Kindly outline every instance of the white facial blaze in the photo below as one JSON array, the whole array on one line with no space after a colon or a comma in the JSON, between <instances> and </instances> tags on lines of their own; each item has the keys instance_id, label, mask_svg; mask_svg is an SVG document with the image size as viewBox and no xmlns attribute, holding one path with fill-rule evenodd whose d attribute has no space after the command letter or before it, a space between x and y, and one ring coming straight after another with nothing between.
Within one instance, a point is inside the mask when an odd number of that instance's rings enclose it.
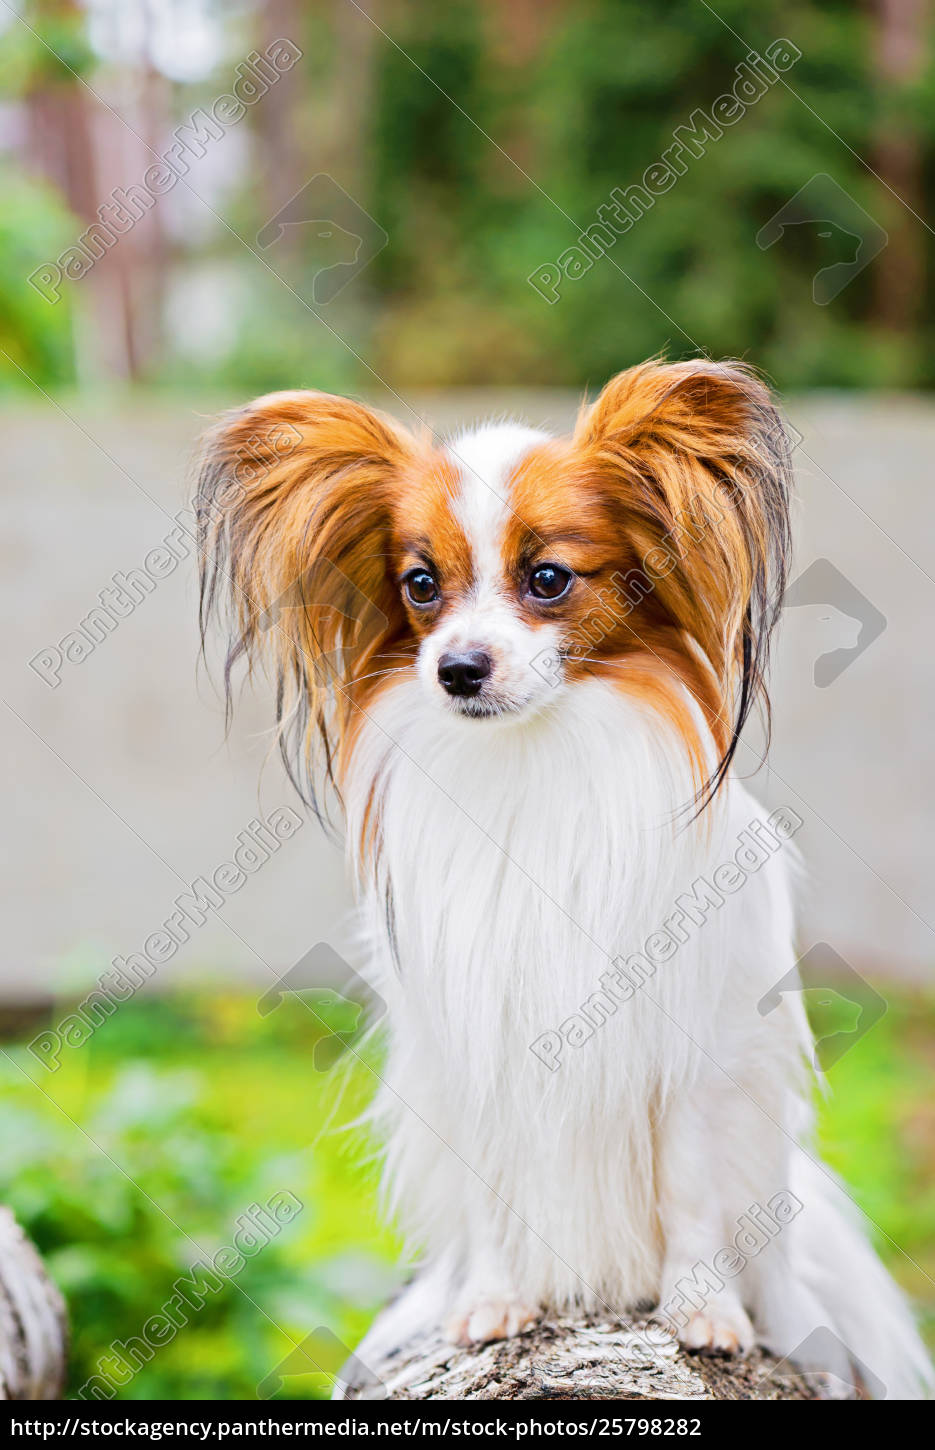
<instances>
[{"instance_id":1,"label":"white facial blaze","mask_svg":"<svg viewBox=\"0 0 935 1450\"><path fill-rule=\"evenodd\" d=\"M517 424L492 424L460 435L450 446L449 452L461 475L461 486L453 509L470 545L474 579L469 595L455 613L449 613L423 643L419 658L419 674L430 692L459 714L508 713L541 703L554 694L554 671L541 667L543 656L552 660L559 641L558 631L547 623L533 629L522 617L514 581L506 577L503 549L504 532L512 516L509 477L526 454L549 435ZM480 651L490 658L492 670L481 694L467 701L450 701L438 683L438 663L442 653Z\"/></svg>"}]
</instances>

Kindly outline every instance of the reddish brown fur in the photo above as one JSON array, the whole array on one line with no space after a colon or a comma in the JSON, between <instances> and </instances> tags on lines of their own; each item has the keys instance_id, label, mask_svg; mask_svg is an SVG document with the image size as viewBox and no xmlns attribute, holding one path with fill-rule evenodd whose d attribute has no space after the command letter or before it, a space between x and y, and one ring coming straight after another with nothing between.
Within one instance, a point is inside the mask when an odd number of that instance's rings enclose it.
<instances>
[{"instance_id":1,"label":"reddish brown fur","mask_svg":"<svg viewBox=\"0 0 935 1450\"><path fill-rule=\"evenodd\" d=\"M623 472L595 467L585 451L571 441L534 449L513 476L512 497L516 512L505 538L506 566L518 575L539 561L561 562L580 578L566 599L547 607L549 620L560 619L570 646L565 669L568 679L603 677L619 688L646 701L673 724L686 743L694 764L700 772L706 752L684 695L686 690L699 704L720 752L725 746L730 724L720 719L720 702L713 673L699 658L691 638L655 590L634 611L626 607L618 581L641 567L645 554L658 540L639 512L632 479Z\"/></svg>"},{"instance_id":2,"label":"reddish brown fur","mask_svg":"<svg viewBox=\"0 0 935 1450\"><path fill-rule=\"evenodd\" d=\"M580 416L573 437L533 447L510 479L510 515L502 545L504 584L528 623L560 620L569 645L565 669L570 680L599 675L643 699L675 725L697 765L705 754L685 694L697 700L725 767L759 684L773 608L767 589L774 570L781 580L786 536L786 454L780 425L763 386L743 368L699 362L670 365L651 362L618 375ZM327 773L336 777L377 694L412 666L420 639L472 586L470 546L452 508L459 485L457 460L360 403L316 393L271 394L222 422L207 439L199 491L205 618L225 575L236 630L229 660L267 652L276 663L283 748L293 766L321 741ZM543 607L522 587L532 567L545 561L567 565L578 577L566 600ZM429 565L441 576L444 598L436 610L413 611L400 592L404 572ZM632 609L620 582L647 582L653 585ZM295 443L282 457L264 440L285 435Z\"/></svg>"}]
</instances>

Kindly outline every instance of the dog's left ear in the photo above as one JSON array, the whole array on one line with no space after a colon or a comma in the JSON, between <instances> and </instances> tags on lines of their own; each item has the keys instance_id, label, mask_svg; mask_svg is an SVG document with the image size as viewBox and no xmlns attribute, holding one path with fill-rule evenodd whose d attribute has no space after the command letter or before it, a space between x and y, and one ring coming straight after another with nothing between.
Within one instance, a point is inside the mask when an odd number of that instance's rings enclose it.
<instances>
[{"instance_id":1,"label":"dog's left ear","mask_svg":"<svg viewBox=\"0 0 935 1450\"><path fill-rule=\"evenodd\" d=\"M735 752L740 732L758 695L763 694L770 639L782 603L789 551L790 455L785 427L767 388L752 370L741 364L699 360L668 364L652 361L617 375L579 416L574 442L590 475L612 481L643 553L662 544L673 552L673 571L659 586L660 599L676 624L702 651L716 677L727 729L721 740L721 760L709 787L716 790Z\"/></svg>"}]
</instances>

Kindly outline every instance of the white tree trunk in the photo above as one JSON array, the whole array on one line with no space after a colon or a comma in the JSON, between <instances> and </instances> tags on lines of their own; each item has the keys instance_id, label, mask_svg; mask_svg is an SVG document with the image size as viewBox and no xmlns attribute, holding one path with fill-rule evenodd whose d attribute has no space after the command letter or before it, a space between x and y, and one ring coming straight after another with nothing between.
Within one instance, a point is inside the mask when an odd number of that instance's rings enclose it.
<instances>
[{"instance_id":1,"label":"white tree trunk","mask_svg":"<svg viewBox=\"0 0 935 1450\"><path fill-rule=\"evenodd\" d=\"M46 1272L37 1252L8 1209L0 1206L0 1399L11 1400L33 1399L48 1400L62 1397L65 1379L67 1326L65 1305L57 1289Z\"/></svg>"},{"instance_id":2,"label":"white tree trunk","mask_svg":"<svg viewBox=\"0 0 935 1450\"><path fill-rule=\"evenodd\" d=\"M657 1331L647 1334L648 1322L640 1319L577 1319L549 1321L518 1337L470 1349L458 1349L434 1334L421 1334L365 1368L354 1358L345 1366L335 1398L550 1400L554 1399L699 1400L857 1398L853 1392L799 1376L759 1349L743 1360L689 1354Z\"/></svg>"}]
</instances>

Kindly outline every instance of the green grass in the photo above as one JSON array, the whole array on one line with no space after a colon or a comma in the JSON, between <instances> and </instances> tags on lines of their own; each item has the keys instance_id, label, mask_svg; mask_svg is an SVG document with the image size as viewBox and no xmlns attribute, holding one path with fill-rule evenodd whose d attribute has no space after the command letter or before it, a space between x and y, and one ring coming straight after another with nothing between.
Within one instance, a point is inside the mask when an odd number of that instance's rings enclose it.
<instances>
[{"instance_id":1,"label":"green grass","mask_svg":"<svg viewBox=\"0 0 935 1450\"><path fill-rule=\"evenodd\" d=\"M362 1066L319 1073L312 1064L317 1024L302 1003L288 1000L266 1019L258 1017L255 998L214 995L126 1003L85 1045L63 1053L60 1070L51 1075L23 1049L7 1048L0 1062L5 1099L2 1196L32 1233L69 1302L73 1333L70 1393L78 1391L116 1341L127 1341L172 1298L174 1282L193 1262L233 1243L239 1215L287 1190L303 1208L219 1290L133 1375L119 1393L138 1398L255 1398L257 1385L306 1334L324 1326L352 1347L390 1289L399 1247L378 1218L372 1148L347 1128L365 1107L374 1079ZM328 1382L313 1375L290 1389L295 1394L327 1394Z\"/></svg>"},{"instance_id":2,"label":"green grass","mask_svg":"<svg viewBox=\"0 0 935 1450\"><path fill-rule=\"evenodd\" d=\"M820 1107L818 1141L824 1158L846 1181L858 1203L875 1226L873 1238L883 1260L914 1300L930 1345L935 1349L935 1097L931 1091L935 1066L935 999L931 994L909 993L893 994L881 987L888 1000L888 1011L829 1072L830 1095Z\"/></svg>"},{"instance_id":3,"label":"green grass","mask_svg":"<svg viewBox=\"0 0 935 1450\"><path fill-rule=\"evenodd\" d=\"M233 1243L238 1218L252 1205L288 1191L302 1203L301 1211L214 1293L128 1378L118 1393L134 1398L253 1398L259 1383L306 1334L324 1327L352 1346L389 1290L400 1247L379 1218L372 1147L353 1125L373 1090L373 1076L348 1055L329 1073L314 1069L315 1022L301 1002L287 1000L265 1019L258 1016L254 998L213 993L125 1003L84 1046L63 1053L61 1069L51 1075L19 1044L7 1043L0 1067L5 1097L2 1195L31 1232L68 1299L73 1329L70 1393L76 1393L118 1341L128 1342L173 1296L173 1283L196 1259ZM935 1342L935 1108L930 1089L935 1052L935 999L904 994L890 1001L888 1013L830 1070L831 1094L820 1108L820 1142L826 1158L843 1175L879 1230L878 1245L891 1270L917 1300ZM291 1396L326 1394L328 1380L314 1376L288 1382Z\"/></svg>"}]
</instances>

